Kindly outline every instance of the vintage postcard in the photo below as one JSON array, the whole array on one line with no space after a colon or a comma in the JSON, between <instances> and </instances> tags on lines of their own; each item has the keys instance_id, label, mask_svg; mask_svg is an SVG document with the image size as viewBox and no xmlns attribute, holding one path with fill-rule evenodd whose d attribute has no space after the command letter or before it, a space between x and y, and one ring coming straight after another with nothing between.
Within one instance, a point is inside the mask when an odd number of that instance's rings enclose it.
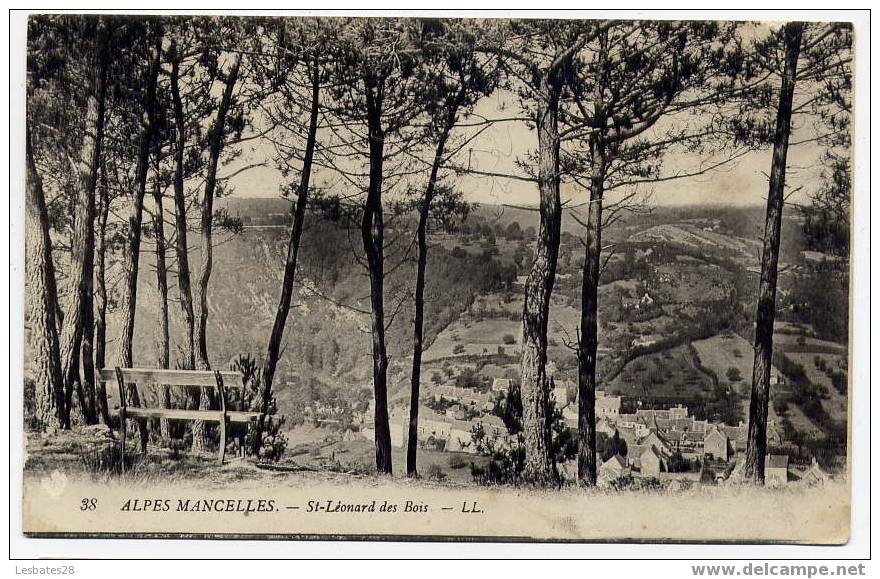
<instances>
[{"instance_id":1,"label":"vintage postcard","mask_svg":"<svg viewBox=\"0 0 880 579\"><path fill-rule=\"evenodd\" d=\"M852 380L852 271L854 209L854 80L854 26L847 21L558 18L524 17L36 14L26 18L26 77L21 179L11 187L24 206L23 379L10 385L21 404L11 409L22 429L22 531L27 538L114 537L844 544L851 536L852 404L870 385Z\"/></svg>"}]
</instances>

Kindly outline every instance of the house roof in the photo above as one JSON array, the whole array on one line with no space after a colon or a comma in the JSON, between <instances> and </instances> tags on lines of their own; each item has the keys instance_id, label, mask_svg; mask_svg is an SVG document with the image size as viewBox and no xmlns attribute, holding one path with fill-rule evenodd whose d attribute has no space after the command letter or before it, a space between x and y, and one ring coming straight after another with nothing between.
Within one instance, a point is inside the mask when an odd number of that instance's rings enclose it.
<instances>
[{"instance_id":1,"label":"house roof","mask_svg":"<svg viewBox=\"0 0 880 579\"><path fill-rule=\"evenodd\" d=\"M825 481L829 479L829 475L822 470L817 463L814 462L808 470L804 474L801 479L805 484L811 484Z\"/></svg>"},{"instance_id":2,"label":"house roof","mask_svg":"<svg viewBox=\"0 0 880 579\"><path fill-rule=\"evenodd\" d=\"M650 453L651 454L652 454L659 459L660 458L660 454L659 454L656 449L652 444L645 449L645 451L640 454L640 460L644 457Z\"/></svg>"},{"instance_id":3,"label":"house roof","mask_svg":"<svg viewBox=\"0 0 880 579\"><path fill-rule=\"evenodd\" d=\"M660 447L665 452L671 451L668 440L658 432L652 431L640 441L640 444L654 447L655 445Z\"/></svg>"},{"instance_id":4,"label":"house roof","mask_svg":"<svg viewBox=\"0 0 880 579\"><path fill-rule=\"evenodd\" d=\"M682 433L682 440L693 442L697 442L704 441L706 436L704 432L700 431L692 431Z\"/></svg>"},{"instance_id":5,"label":"house roof","mask_svg":"<svg viewBox=\"0 0 880 579\"><path fill-rule=\"evenodd\" d=\"M705 438L707 439L711 437L715 437L716 438L720 436L725 441L729 440L727 436L721 429L714 428L705 434Z\"/></svg>"},{"instance_id":6,"label":"house roof","mask_svg":"<svg viewBox=\"0 0 880 579\"><path fill-rule=\"evenodd\" d=\"M722 423L716 427L723 432L728 438L730 440L736 443L735 445L737 449L745 448L747 442L748 432L746 427L742 426L728 426Z\"/></svg>"},{"instance_id":7,"label":"house roof","mask_svg":"<svg viewBox=\"0 0 880 579\"><path fill-rule=\"evenodd\" d=\"M619 454L615 454L615 455L608 459L602 466L610 466L622 468L626 468L626 459Z\"/></svg>"}]
</instances>

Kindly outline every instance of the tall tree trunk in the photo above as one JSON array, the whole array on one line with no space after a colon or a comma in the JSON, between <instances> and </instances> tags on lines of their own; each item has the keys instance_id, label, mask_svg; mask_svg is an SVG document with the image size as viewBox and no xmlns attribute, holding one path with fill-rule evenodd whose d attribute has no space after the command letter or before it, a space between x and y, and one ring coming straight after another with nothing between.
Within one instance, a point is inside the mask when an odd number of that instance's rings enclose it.
<instances>
[{"instance_id":1,"label":"tall tree trunk","mask_svg":"<svg viewBox=\"0 0 880 579\"><path fill-rule=\"evenodd\" d=\"M94 306L94 260L90 259L86 269L88 282L86 290L86 297L83 301L82 325L83 329L81 344L82 384L77 390L79 394L79 406L84 424L90 425L98 423L98 416L96 394L96 375L94 361L94 347L95 329ZM94 233L91 237L93 242L88 250L89 255L94 256Z\"/></svg>"},{"instance_id":2,"label":"tall tree trunk","mask_svg":"<svg viewBox=\"0 0 880 579\"><path fill-rule=\"evenodd\" d=\"M316 140L319 107L320 81L319 65L316 57L313 70L311 107L304 158L296 204L292 208L292 222L287 251L281 295L267 349L266 361L263 368L262 383L261 411L258 420L252 451L257 457L262 444L262 435L271 401L273 380L280 354L281 345L293 294L300 242L302 234L305 212L308 201L309 185Z\"/></svg>"},{"instance_id":3,"label":"tall tree trunk","mask_svg":"<svg viewBox=\"0 0 880 579\"><path fill-rule=\"evenodd\" d=\"M35 419L41 431L52 431L65 427L63 413L65 398L61 367L59 338L56 319L57 303L57 294L51 244L49 220L41 179L36 169L32 147L29 127L26 131L26 221L25 225L26 249L26 274L28 305L28 319L30 326L28 337L28 354L33 356L35 391Z\"/></svg>"},{"instance_id":4,"label":"tall tree trunk","mask_svg":"<svg viewBox=\"0 0 880 579\"><path fill-rule=\"evenodd\" d=\"M420 397L421 367L423 346L424 304L425 279L427 258L427 231L432 201L435 194L437 175L443 160L446 142L452 126L448 122L437 142L434 159L420 210L417 237L418 250L414 305L413 356L411 378L410 410L407 449L407 476L417 476L418 420ZM454 120L455 112L450 110L451 116Z\"/></svg>"},{"instance_id":5,"label":"tall tree trunk","mask_svg":"<svg viewBox=\"0 0 880 579\"><path fill-rule=\"evenodd\" d=\"M77 187L74 221L70 242L71 254L68 295L60 344L60 351L65 392L65 403L62 417L65 429L70 427L73 392L77 391L78 407L85 422L92 423L87 408L82 407L84 396L79 370L81 341L83 336L84 312L87 307L92 308L91 278L93 269L94 237L95 191L102 146L104 127L107 64L107 21L100 17L97 24L95 49L90 90L87 102L84 135L79 159L76 167Z\"/></svg>"},{"instance_id":6,"label":"tall tree trunk","mask_svg":"<svg viewBox=\"0 0 880 579\"><path fill-rule=\"evenodd\" d=\"M157 287L160 299L159 306L158 367L165 369L170 368L170 348L169 325L167 272L165 250L164 217L163 198L159 182L158 151L156 157L156 181L153 193L155 207L154 224L153 222L156 258ZM171 408L171 391L169 385L160 385L163 408ZM170 425L168 419L162 418L160 422L160 432L162 439L166 442L170 440Z\"/></svg>"},{"instance_id":7,"label":"tall tree trunk","mask_svg":"<svg viewBox=\"0 0 880 579\"><path fill-rule=\"evenodd\" d=\"M551 294L554 286L560 240L561 210L559 187L559 157L558 106L561 83L551 72L543 87L546 92L538 108L537 127L539 145L538 174L540 201L540 221L534 261L526 281L523 314L523 332L521 358L521 393L523 408L523 431L525 442L524 476L532 482L543 485L559 478L551 455L550 394L546 373L547 351L547 332Z\"/></svg>"},{"instance_id":8,"label":"tall tree trunk","mask_svg":"<svg viewBox=\"0 0 880 579\"><path fill-rule=\"evenodd\" d=\"M224 142L225 124L240 66L241 56L235 55L227 77L224 91L210 135L209 154L201 219L202 265L198 288L198 310L196 366L200 369L206 370L211 368L207 349L207 322L209 313L207 293L213 265L213 205L219 160ZM193 421L193 450L197 452L205 450L207 446L205 435L205 425L203 421ZM201 390L199 406L200 410L210 408L211 393L206 388Z\"/></svg>"},{"instance_id":9,"label":"tall tree trunk","mask_svg":"<svg viewBox=\"0 0 880 579\"><path fill-rule=\"evenodd\" d=\"M374 419L377 472L392 475L392 452L387 400L387 370L388 362L385 339L384 294L384 229L382 199L383 162L384 150L384 133L381 123L381 104L373 94L374 88L368 83L367 90L369 145L370 154L369 183L361 227L362 242L367 260L370 282L371 322L374 393Z\"/></svg>"},{"instance_id":10,"label":"tall tree trunk","mask_svg":"<svg viewBox=\"0 0 880 579\"><path fill-rule=\"evenodd\" d=\"M174 148L174 160L175 164L173 185L174 191L176 242L175 248L177 260L179 297L185 323L184 355L183 368L188 369L195 369L195 348L194 344L195 322L188 249L186 203L184 183L186 136L186 122L179 87L179 74L180 56L177 51L176 42L172 40L171 56L172 66L170 78L173 106L174 121L176 126L176 142Z\"/></svg>"},{"instance_id":11,"label":"tall tree trunk","mask_svg":"<svg viewBox=\"0 0 880 579\"><path fill-rule=\"evenodd\" d=\"M184 184L185 178L186 122L180 91L180 68L181 58L176 40L172 35L169 51L169 58L171 62L170 85L172 98L172 105L175 128L175 142L173 146L174 162L173 188L174 192L174 207L178 290L179 300L183 316L185 331L183 349L184 359L178 362L183 369L195 370L195 319L189 259L186 192ZM193 388L187 388L185 394L185 404L187 409L197 409L200 401L200 390Z\"/></svg>"},{"instance_id":12,"label":"tall tree trunk","mask_svg":"<svg viewBox=\"0 0 880 579\"><path fill-rule=\"evenodd\" d=\"M770 373L772 358L773 336L776 302L777 273L788 147L791 128L792 106L796 81L796 72L803 34L803 23L793 22L785 25L783 33L785 45L785 58L777 114L767 205L757 309L748 437L743 475L745 480L758 484L764 484Z\"/></svg>"},{"instance_id":13,"label":"tall tree trunk","mask_svg":"<svg viewBox=\"0 0 880 579\"><path fill-rule=\"evenodd\" d=\"M156 125L155 97L162 38L161 30L157 26L153 31L153 45L145 85L146 85L141 123L138 140L138 151L136 175L136 189L131 198L131 203L125 261L125 278L122 301L123 327L118 356L118 366L123 367L131 367L133 363L133 342L137 297L137 289L143 214L143 204L146 191L150 152ZM146 421L138 421L142 453L146 451L147 438ZM135 387L128 387L127 392L130 406L139 406L141 400Z\"/></svg>"},{"instance_id":14,"label":"tall tree trunk","mask_svg":"<svg viewBox=\"0 0 880 579\"><path fill-rule=\"evenodd\" d=\"M107 304L106 273L106 261L107 241L106 236L110 202L106 179L106 172L102 166L98 200L97 223L96 256L95 287L95 335L94 362L97 369L104 369L106 361L106 326ZM96 384L96 410L103 424L111 425L106 390L106 384L99 380Z\"/></svg>"},{"instance_id":15,"label":"tall tree trunk","mask_svg":"<svg viewBox=\"0 0 880 579\"><path fill-rule=\"evenodd\" d=\"M590 204L585 239L585 260L583 268L581 318L578 357L578 481L587 486L595 486L597 476L595 414L595 399L598 339L597 330L599 277L600 273L602 208L606 162L604 145L597 136L590 140L591 169L590 184Z\"/></svg>"}]
</instances>

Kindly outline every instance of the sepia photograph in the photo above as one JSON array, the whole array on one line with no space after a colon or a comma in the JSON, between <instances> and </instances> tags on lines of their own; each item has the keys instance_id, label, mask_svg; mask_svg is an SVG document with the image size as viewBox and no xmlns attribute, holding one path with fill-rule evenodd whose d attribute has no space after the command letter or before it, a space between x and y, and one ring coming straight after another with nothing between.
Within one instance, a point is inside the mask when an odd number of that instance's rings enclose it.
<instances>
[{"instance_id":1,"label":"sepia photograph","mask_svg":"<svg viewBox=\"0 0 880 579\"><path fill-rule=\"evenodd\" d=\"M850 19L670 18L500 15L358 15L31 13L22 19L23 112L21 181L10 184L23 205L24 286L9 290L22 296L23 322L10 339L23 342L23 374L12 382L22 458L11 474L21 479L21 530L27 538L159 538L413 541L616 542L843 545L851 538L853 397L864 402L870 384L853 380L853 273L854 227L854 141L868 131L854 122L854 72L856 39Z\"/></svg>"}]
</instances>

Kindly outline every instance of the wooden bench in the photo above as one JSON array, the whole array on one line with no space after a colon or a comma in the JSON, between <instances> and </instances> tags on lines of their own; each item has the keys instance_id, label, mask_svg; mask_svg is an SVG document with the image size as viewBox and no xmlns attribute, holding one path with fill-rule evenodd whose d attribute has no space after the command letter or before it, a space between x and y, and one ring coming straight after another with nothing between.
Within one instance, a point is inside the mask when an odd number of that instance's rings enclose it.
<instances>
[{"instance_id":1,"label":"wooden bench","mask_svg":"<svg viewBox=\"0 0 880 579\"><path fill-rule=\"evenodd\" d=\"M126 422L128 418L140 419L157 418L170 420L218 422L220 431L219 462L224 463L229 423L246 424L257 419L261 413L238 410L229 410L227 406L228 400L226 394L228 388L243 390L244 386L241 373L231 371L206 371L172 370L141 368L121 368L117 367L113 369L106 368L99 370L99 380L106 382L117 381L119 396L119 406L112 412L119 415L123 460L123 464L127 429ZM137 406L129 406L126 391L126 384L137 392L139 385L154 384L169 386L215 388L218 394L219 410L194 410Z\"/></svg>"}]
</instances>

